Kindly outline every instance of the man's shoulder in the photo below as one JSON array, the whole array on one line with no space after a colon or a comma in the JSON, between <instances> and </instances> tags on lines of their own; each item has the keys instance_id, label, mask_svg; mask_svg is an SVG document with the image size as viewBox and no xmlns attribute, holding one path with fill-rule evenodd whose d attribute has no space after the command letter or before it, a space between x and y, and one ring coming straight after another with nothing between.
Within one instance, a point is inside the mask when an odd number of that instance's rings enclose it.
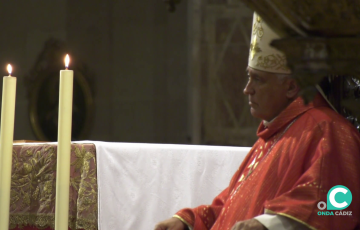
<instances>
[{"instance_id":1,"label":"man's shoulder","mask_svg":"<svg viewBox=\"0 0 360 230\"><path fill-rule=\"evenodd\" d=\"M320 141L324 144L328 144L330 143L321 141L325 138L332 141L332 144L337 145L341 142L342 144L347 146L347 148L351 148L356 149L356 152L358 152L360 148L360 134L353 124L352 124L341 115L329 108L325 107L317 107L307 111L300 116L294 125L297 124L294 131L303 130L303 132L297 132L299 136L311 137L310 139L314 141ZM309 140L307 137L303 140Z\"/></svg>"},{"instance_id":2,"label":"man's shoulder","mask_svg":"<svg viewBox=\"0 0 360 230\"><path fill-rule=\"evenodd\" d=\"M324 106L320 107L316 107L309 110L304 113L300 118L300 120L307 120L307 122L313 123L315 128L317 126L320 128L326 128L324 127L333 128L337 128L341 127L342 129L346 129L350 131L354 131L358 133L355 127L344 117L335 111L328 107Z\"/></svg>"}]
</instances>

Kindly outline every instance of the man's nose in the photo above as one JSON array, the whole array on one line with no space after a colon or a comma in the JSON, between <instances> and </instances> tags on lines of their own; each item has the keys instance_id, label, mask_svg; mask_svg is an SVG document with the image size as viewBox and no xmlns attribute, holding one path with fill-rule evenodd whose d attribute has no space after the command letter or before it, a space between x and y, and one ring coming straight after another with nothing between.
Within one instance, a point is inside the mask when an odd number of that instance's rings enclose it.
<instances>
[{"instance_id":1,"label":"man's nose","mask_svg":"<svg viewBox=\"0 0 360 230\"><path fill-rule=\"evenodd\" d=\"M250 95L254 94L254 89L251 87L250 82L248 82L245 87L243 91L244 94L246 95Z\"/></svg>"}]
</instances>

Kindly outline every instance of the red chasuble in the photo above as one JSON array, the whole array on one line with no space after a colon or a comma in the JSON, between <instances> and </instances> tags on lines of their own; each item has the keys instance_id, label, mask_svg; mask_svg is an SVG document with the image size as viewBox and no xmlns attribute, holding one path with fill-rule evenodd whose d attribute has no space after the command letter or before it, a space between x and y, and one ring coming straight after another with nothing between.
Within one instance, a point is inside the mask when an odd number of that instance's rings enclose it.
<instances>
[{"instance_id":1,"label":"red chasuble","mask_svg":"<svg viewBox=\"0 0 360 230\"><path fill-rule=\"evenodd\" d=\"M360 212L360 135L354 127L344 118L329 108L324 100L320 97L316 97L314 102L304 106L301 97L295 100L266 127L261 123L257 132L259 138L233 177L228 187L216 197L211 205L203 205L193 209L183 209L175 214L196 230L230 230L237 221L247 220L264 213L269 213L282 215L302 223L312 229L336 229L349 230L359 226ZM327 202L327 193L335 185L344 185L352 192L352 202L344 211L351 211L351 215L347 216L335 215L336 210L332 211L334 215L319 215L318 203L322 201Z\"/></svg>"}]
</instances>

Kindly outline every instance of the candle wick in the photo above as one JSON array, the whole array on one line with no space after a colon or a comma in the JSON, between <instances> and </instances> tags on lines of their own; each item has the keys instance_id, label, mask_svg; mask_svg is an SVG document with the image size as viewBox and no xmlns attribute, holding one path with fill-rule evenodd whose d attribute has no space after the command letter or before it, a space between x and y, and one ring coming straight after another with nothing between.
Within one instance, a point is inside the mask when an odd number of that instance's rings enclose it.
<instances>
[{"instance_id":1,"label":"candle wick","mask_svg":"<svg viewBox=\"0 0 360 230\"><path fill-rule=\"evenodd\" d=\"M66 70L68 70L68 67L66 67Z\"/></svg>"}]
</instances>

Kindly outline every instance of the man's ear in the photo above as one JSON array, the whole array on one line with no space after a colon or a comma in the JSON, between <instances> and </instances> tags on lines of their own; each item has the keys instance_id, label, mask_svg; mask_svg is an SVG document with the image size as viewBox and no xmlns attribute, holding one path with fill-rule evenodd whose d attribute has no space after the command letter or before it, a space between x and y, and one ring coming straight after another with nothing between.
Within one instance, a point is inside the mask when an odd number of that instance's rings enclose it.
<instances>
[{"instance_id":1,"label":"man's ear","mask_svg":"<svg viewBox=\"0 0 360 230\"><path fill-rule=\"evenodd\" d=\"M287 84L288 84L288 88L286 94L286 95L289 99L293 99L297 97L300 90L300 88L297 83L295 79L289 78Z\"/></svg>"}]
</instances>

